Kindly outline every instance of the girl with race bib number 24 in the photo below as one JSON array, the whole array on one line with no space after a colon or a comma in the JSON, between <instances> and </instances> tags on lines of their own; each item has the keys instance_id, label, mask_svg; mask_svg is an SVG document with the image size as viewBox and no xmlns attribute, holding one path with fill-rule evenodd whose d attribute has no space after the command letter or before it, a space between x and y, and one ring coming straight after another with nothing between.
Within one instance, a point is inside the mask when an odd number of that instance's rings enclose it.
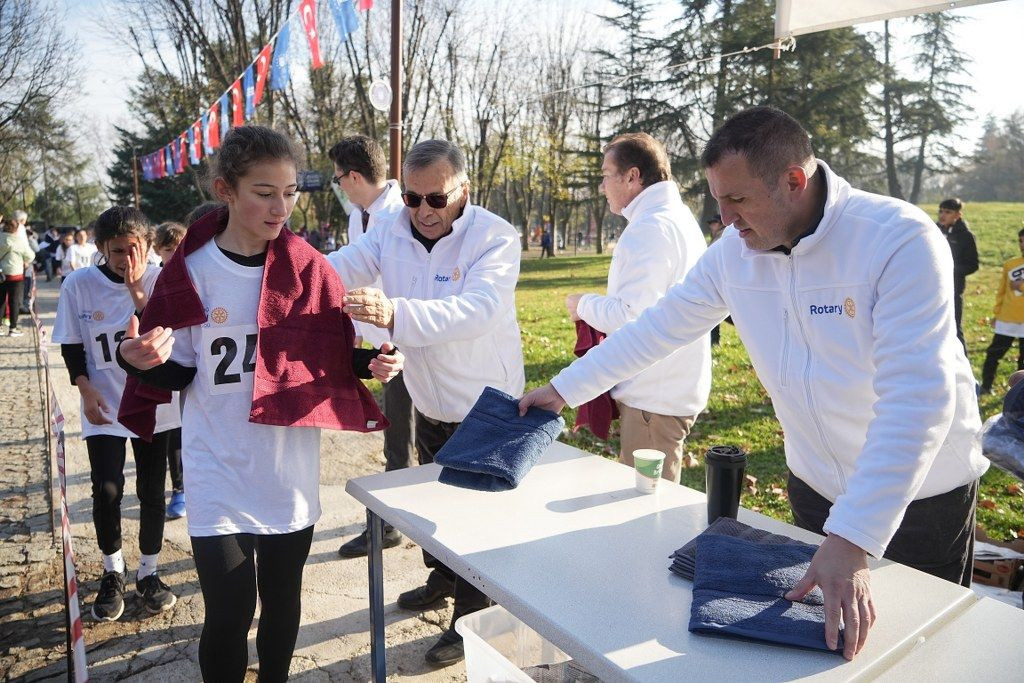
<instances>
[{"instance_id":1,"label":"girl with race bib number 24","mask_svg":"<svg viewBox=\"0 0 1024 683\"><path fill-rule=\"evenodd\" d=\"M151 424L150 389L187 389L183 415L182 452L188 528L206 609L199 649L199 664L205 681L243 681L248 663L247 637L259 595L261 610L256 640L260 681L286 681L299 627L302 572L321 511L319 502L320 428L375 431L388 424L359 378L387 381L400 371L404 358L386 343L381 350L354 350L352 323L341 309L344 286L322 256L286 226L297 199L298 152L287 137L267 127L243 126L229 131L211 165L212 191L226 206L195 221L162 273L140 325L132 325L119 349L119 360L132 376L121 404L121 422Z\"/></svg>"}]
</instances>

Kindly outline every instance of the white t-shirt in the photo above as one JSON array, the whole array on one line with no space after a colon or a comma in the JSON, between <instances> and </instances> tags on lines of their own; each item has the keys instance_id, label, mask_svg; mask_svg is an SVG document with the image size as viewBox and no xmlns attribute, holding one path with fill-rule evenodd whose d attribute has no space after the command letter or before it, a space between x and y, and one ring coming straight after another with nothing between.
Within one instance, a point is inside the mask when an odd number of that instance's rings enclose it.
<instances>
[{"instance_id":1,"label":"white t-shirt","mask_svg":"<svg viewBox=\"0 0 1024 683\"><path fill-rule=\"evenodd\" d=\"M129 437L137 436L117 422L117 414L127 375L116 361L116 348L136 307L125 284L111 281L96 265L69 273L61 286L52 338L55 343L84 345L90 383L100 394L107 406L111 424L94 425L87 420L83 406L81 413L82 438L98 435ZM181 423L175 401L157 408L155 432L158 433L179 427ZM149 267L142 276L142 284L145 291L151 293L160 272L159 268Z\"/></svg>"},{"instance_id":2,"label":"white t-shirt","mask_svg":"<svg viewBox=\"0 0 1024 683\"><path fill-rule=\"evenodd\" d=\"M74 243L59 256L62 262L62 274L66 276L72 271L76 270L85 269L94 264L94 256L97 255L98 251L94 244L89 243L81 244Z\"/></svg>"},{"instance_id":3,"label":"white t-shirt","mask_svg":"<svg viewBox=\"0 0 1024 683\"><path fill-rule=\"evenodd\" d=\"M189 536L211 536L241 533L268 534L288 533L310 527L321 515L319 497L320 429L263 425L249 422L257 347L257 314L264 267L246 267L229 260L212 241L187 257L186 264L209 320L205 324L176 330L171 360L198 370L188 390L183 415L182 454Z\"/></svg>"}]
</instances>

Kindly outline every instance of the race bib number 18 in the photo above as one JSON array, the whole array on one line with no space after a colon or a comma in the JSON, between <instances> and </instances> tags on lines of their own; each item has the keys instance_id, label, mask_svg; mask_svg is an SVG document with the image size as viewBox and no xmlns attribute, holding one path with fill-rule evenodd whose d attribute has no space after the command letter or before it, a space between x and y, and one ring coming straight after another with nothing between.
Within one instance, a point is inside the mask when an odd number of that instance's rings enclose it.
<instances>
[{"instance_id":1,"label":"race bib number 18","mask_svg":"<svg viewBox=\"0 0 1024 683\"><path fill-rule=\"evenodd\" d=\"M117 326L109 327L100 327L93 325L90 332L91 340L91 354L96 369L105 370L117 367L116 358L116 350L119 343L123 338L125 331Z\"/></svg>"},{"instance_id":2,"label":"race bib number 18","mask_svg":"<svg viewBox=\"0 0 1024 683\"><path fill-rule=\"evenodd\" d=\"M255 324L239 326L210 328L203 328L203 343L204 365L211 394L216 395L240 392L252 393L253 375L256 363L258 328Z\"/></svg>"}]
</instances>

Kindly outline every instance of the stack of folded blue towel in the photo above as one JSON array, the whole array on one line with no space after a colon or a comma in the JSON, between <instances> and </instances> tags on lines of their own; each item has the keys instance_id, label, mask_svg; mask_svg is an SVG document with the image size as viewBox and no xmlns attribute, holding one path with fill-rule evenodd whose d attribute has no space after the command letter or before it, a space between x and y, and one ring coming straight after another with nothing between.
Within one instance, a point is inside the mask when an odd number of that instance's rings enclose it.
<instances>
[{"instance_id":1,"label":"stack of folded blue towel","mask_svg":"<svg viewBox=\"0 0 1024 683\"><path fill-rule=\"evenodd\" d=\"M516 488L532 467L562 431L565 421L553 412L531 407L525 416L519 416L518 399L491 387L486 387L469 413L435 457L435 462L443 466L439 481L451 485L483 491L503 491Z\"/></svg>"},{"instance_id":2,"label":"stack of folded blue towel","mask_svg":"<svg viewBox=\"0 0 1024 683\"><path fill-rule=\"evenodd\" d=\"M829 650L825 644L823 595L815 588L799 602L788 601L783 597L806 573L817 547L750 527L734 520L719 520L704 532L674 554L672 571L683 576L689 573L693 581L693 595L689 631L696 633L750 639L841 654L843 649L842 632L837 650Z\"/></svg>"}]
</instances>

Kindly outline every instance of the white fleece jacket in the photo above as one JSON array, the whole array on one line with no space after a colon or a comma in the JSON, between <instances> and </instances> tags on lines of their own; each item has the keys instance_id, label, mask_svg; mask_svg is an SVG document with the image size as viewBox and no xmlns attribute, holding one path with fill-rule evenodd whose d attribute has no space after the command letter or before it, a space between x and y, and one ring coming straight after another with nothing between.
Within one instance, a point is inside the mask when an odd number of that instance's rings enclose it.
<instances>
[{"instance_id":1,"label":"white fleece jacket","mask_svg":"<svg viewBox=\"0 0 1024 683\"><path fill-rule=\"evenodd\" d=\"M609 272L607 295L588 294L581 297L577 309L579 316L598 331L610 334L632 320L663 297L672 285L683 279L707 248L696 220L681 199L676 184L669 180L648 186L623 209L623 216L629 221L614 250ZM706 335L612 388L611 397L630 407L662 415L683 416L698 415L706 406L711 385L711 360L710 341Z\"/></svg>"},{"instance_id":2,"label":"white fleece jacket","mask_svg":"<svg viewBox=\"0 0 1024 683\"><path fill-rule=\"evenodd\" d=\"M372 285L379 276L383 291L395 305L394 329L390 337L406 356L404 379L415 408L431 419L461 423L486 385L516 396L522 395L525 383L522 349L514 298L520 264L520 244L518 232L507 222L485 209L467 204L461 217L454 222L452 232L438 241L430 252L412 236L409 212L405 207L387 229L373 229L357 241L338 250L327 257L348 289Z\"/></svg>"},{"instance_id":3,"label":"white fleece jacket","mask_svg":"<svg viewBox=\"0 0 1024 683\"><path fill-rule=\"evenodd\" d=\"M819 161L819 172L825 173L828 192L824 215L816 231L798 243L791 253L750 251L732 228L709 249L681 284L675 285L661 301L555 377L551 383L571 406L579 405L638 372L679 346L689 344L731 313L758 377L770 395L782 428L788 468L834 504L824 528L879 558L894 534L910 501L944 493L977 479L987 468L976 437L981 427L971 368L955 335L952 260L947 244L927 215L909 203L856 190Z\"/></svg>"}]
</instances>

